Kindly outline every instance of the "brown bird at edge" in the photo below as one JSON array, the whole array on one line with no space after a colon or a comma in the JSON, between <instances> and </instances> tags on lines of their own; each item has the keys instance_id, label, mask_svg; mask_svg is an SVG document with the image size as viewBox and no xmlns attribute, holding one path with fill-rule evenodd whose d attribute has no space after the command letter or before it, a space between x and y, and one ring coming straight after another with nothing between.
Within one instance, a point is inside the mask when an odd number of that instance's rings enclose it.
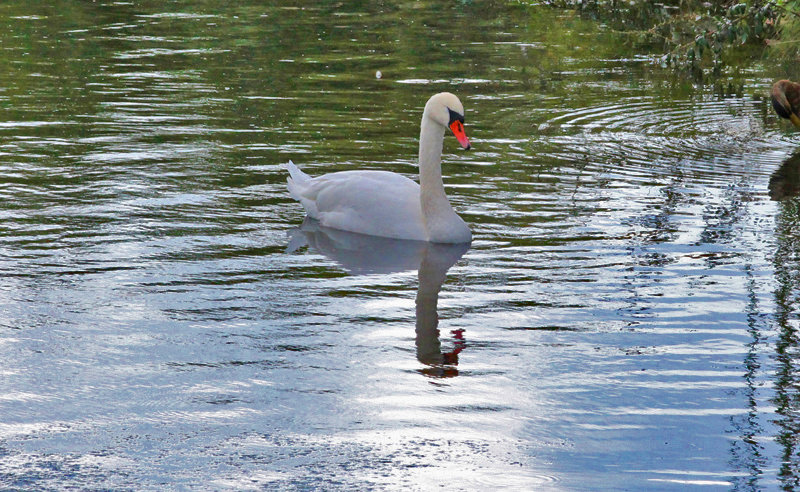
<instances>
[{"instance_id":1,"label":"brown bird at edge","mask_svg":"<svg viewBox=\"0 0 800 492\"><path fill-rule=\"evenodd\" d=\"M783 118L788 119L797 127L800 128L800 83L796 83L788 80L781 80L772 85L771 98L773 107L778 115Z\"/></svg>"}]
</instances>

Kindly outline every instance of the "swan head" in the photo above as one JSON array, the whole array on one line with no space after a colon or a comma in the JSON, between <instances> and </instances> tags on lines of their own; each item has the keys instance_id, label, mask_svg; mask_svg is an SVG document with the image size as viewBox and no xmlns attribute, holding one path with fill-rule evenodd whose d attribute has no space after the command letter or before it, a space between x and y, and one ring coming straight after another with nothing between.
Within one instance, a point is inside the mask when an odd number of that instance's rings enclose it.
<instances>
[{"instance_id":1,"label":"swan head","mask_svg":"<svg viewBox=\"0 0 800 492\"><path fill-rule=\"evenodd\" d=\"M454 94L447 92L444 92L433 95L426 104L424 112L424 116L437 123L451 130L456 137L459 143L465 150L469 150L471 146L464 129L464 109L462 104L458 98Z\"/></svg>"},{"instance_id":2,"label":"swan head","mask_svg":"<svg viewBox=\"0 0 800 492\"><path fill-rule=\"evenodd\" d=\"M778 115L783 118L788 119L797 127L800 127L800 118L797 113L800 113L800 84L792 82L788 80L781 80L774 84L771 91L771 98L773 107Z\"/></svg>"}]
</instances>

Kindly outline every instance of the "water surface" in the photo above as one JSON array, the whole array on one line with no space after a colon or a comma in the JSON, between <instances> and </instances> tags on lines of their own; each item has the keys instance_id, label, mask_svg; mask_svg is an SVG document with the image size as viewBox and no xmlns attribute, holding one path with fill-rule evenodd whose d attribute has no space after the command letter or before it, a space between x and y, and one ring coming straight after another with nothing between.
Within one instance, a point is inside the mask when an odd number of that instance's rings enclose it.
<instances>
[{"instance_id":1,"label":"water surface","mask_svg":"<svg viewBox=\"0 0 800 492\"><path fill-rule=\"evenodd\" d=\"M0 484L4 489L86 489L563 490L789 490L799 486L797 365L800 288L800 167L795 134L773 115L765 96L772 80L794 75L763 66L742 70L728 91L694 86L658 68L602 26L558 10L485 2L344 3L329 7L299 3L240 2L228 8L209 2L72 2L55 9L13 0L0 6L9 26L0 37L0 178ZM453 137L445 141L444 170L448 194L476 237L469 249L378 239L321 229L287 196L283 163L291 159L311 175L350 169L384 169L415 177L419 118L428 95L443 90L456 93L464 104L473 151L461 152Z\"/></svg>"}]
</instances>

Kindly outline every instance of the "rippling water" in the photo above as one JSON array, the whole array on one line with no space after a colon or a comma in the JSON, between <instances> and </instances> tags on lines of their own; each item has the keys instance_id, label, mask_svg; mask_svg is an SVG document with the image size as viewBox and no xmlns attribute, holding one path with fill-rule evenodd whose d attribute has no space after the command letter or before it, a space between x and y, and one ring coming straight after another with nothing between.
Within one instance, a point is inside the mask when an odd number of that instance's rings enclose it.
<instances>
[{"instance_id":1,"label":"rippling water","mask_svg":"<svg viewBox=\"0 0 800 492\"><path fill-rule=\"evenodd\" d=\"M0 6L11 27L1 34L4 77L0 91L0 426L0 486L5 489L145 489L662 490L762 490L799 487L797 366L800 289L800 157L795 152L797 137L773 115L765 96L771 80L793 75L753 69L735 90L723 93L680 84L595 24L558 11L482 2L314 5L246 2L223 8L204 2L76 3L62 10L13 0ZM452 137L444 143L447 193L476 236L470 248L377 239L321 228L286 193L284 163L291 159L312 175L347 169L388 169L414 177L419 119L427 96L443 89L460 95L474 149L461 153Z\"/></svg>"}]
</instances>

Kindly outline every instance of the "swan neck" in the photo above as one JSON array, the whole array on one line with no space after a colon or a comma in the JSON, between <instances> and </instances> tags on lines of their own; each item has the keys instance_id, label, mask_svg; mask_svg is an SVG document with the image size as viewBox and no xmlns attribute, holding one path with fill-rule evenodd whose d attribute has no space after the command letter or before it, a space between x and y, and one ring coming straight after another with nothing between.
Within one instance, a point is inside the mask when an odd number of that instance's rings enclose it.
<instances>
[{"instance_id":1,"label":"swan neck","mask_svg":"<svg viewBox=\"0 0 800 492\"><path fill-rule=\"evenodd\" d=\"M445 126L428 117L427 106L421 124L419 156L420 180L420 202L422 217L427 234L427 240L436 243L465 243L471 241L471 234L468 227L453 209L445 193L442 177L441 164Z\"/></svg>"},{"instance_id":2,"label":"swan neck","mask_svg":"<svg viewBox=\"0 0 800 492\"><path fill-rule=\"evenodd\" d=\"M444 127L434 122L424 115L422 120L420 137L419 158L421 204L424 216L428 216L440 209L452 210L445 193L442 177L441 162L444 134Z\"/></svg>"}]
</instances>

